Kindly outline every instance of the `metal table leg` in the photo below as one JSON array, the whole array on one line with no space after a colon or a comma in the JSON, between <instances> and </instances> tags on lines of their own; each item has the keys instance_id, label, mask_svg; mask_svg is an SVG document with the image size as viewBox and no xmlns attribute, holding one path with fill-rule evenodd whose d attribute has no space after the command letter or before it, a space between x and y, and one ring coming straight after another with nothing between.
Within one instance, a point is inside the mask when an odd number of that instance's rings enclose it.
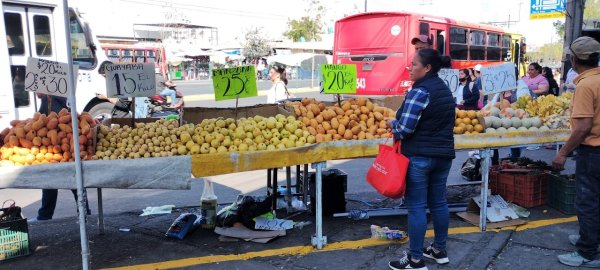
<instances>
[{"instance_id":1,"label":"metal table leg","mask_svg":"<svg viewBox=\"0 0 600 270\"><path fill-rule=\"evenodd\" d=\"M489 174L491 162L491 158L494 152L490 149L484 149L480 152L482 159L482 164L481 169L482 179L481 198L480 217L480 231L486 231L487 224L487 208L488 200L489 178Z\"/></svg>"},{"instance_id":2,"label":"metal table leg","mask_svg":"<svg viewBox=\"0 0 600 270\"><path fill-rule=\"evenodd\" d=\"M289 167L286 167L286 196L285 196L287 204L287 212L288 214L293 212L292 203L291 181L291 167L287 166Z\"/></svg>"},{"instance_id":3,"label":"metal table leg","mask_svg":"<svg viewBox=\"0 0 600 270\"><path fill-rule=\"evenodd\" d=\"M272 192L273 198L272 203L272 207L274 215L275 216L276 216L278 193L277 195L278 185L278 170L279 169L276 168L272 169L273 174L272 181Z\"/></svg>"},{"instance_id":4,"label":"metal table leg","mask_svg":"<svg viewBox=\"0 0 600 270\"><path fill-rule=\"evenodd\" d=\"M308 193L309 177L309 168L308 164L304 164L302 187L302 191L303 195L302 199L305 206L307 206L308 198L307 199Z\"/></svg>"},{"instance_id":5,"label":"metal table leg","mask_svg":"<svg viewBox=\"0 0 600 270\"><path fill-rule=\"evenodd\" d=\"M272 169L267 169L267 196L269 196L271 191L271 180L272 176L271 173Z\"/></svg>"},{"instance_id":6,"label":"metal table leg","mask_svg":"<svg viewBox=\"0 0 600 270\"><path fill-rule=\"evenodd\" d=\"M102 235L105 233L103 209L102 189L97 187L97 192L98 208L98 218L99 234Z\"/></svg>"},{"instance_id":7,"label":"metal table leg","mask_svg":"<svg viewBox=\"0 0 600 270\"><path fill-rule=\"evenodd\" d=\"M323 231L322 224L323 226L322 213L322 171L326 166L326 162L320 162L318 163L313 163L312 168L316 169L316 179L315 183L316 187L316 195L315 193L316 201L316 235L312 239L312 245L318 249L322 249L324 245L328 244L326 236L323 236Z\"/></svg>"}]
</instances>

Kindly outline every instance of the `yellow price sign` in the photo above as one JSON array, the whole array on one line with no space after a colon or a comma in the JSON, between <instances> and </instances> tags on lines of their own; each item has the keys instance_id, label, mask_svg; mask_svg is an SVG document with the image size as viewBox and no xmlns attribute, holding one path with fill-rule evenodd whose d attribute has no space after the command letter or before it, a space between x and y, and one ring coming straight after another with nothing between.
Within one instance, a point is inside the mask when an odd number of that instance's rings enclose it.
<instances>
[{"instance_id":1,"label":"yellow price sign","mask_svg":"<svg viewBox=\"0 0 600 270\"><path fill-rule=\"evenodd\" d=\"M355 94L357 89L357 73L355 64L324 64L326 65L321 65L321 69L323 78L323 86L324 93L329 94Z\"/></svg>"},{"instance_id":2,"label":"yellow price sign","mask_svg":"<svg viewBox=\"0 0 600 270\"><path fill-rule=\"evenodd\" d=\"M256 79L256 74L254 66L241 66L241 67L218 69L212 71L213 86L215 95L215 100L219 101L240 98L253 97L258 96L258 93Z\"/></svg>"}]
</instances>

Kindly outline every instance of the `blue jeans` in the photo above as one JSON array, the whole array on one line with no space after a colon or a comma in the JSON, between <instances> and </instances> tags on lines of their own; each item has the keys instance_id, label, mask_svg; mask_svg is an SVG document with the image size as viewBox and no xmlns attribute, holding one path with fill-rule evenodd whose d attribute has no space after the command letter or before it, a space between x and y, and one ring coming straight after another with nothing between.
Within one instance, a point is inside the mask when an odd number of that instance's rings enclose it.
<instances>
[{"instance_id":1,"label":"blue jeans","mask_svg":"<svg viewBox=\"0 0 600 270\"><path fill-rule=\"evenodd\" d=\"M600 147L596 147L580 146L577 151L576 164L576 187L575 208L578 216L580 238L576 244L577 249L579 254L587 259L593 260L596 256L596 250L600 242L600 165Z\"/></svg>"},{"instance_id":2,"label":"blue jeans","mask_svg":"<svg viewBox=\"0 0 600 270\"><path fill-rule=\"evenodd\" d=\"M168 95L170 98L171 105L175 105L176 103L176 90L171 89L167 88L165 88L165 89L161 91L160 95L166 98Z\"/></svg>"},{"instance_id":3,"label":"blue jeans","mask_svg":"<svg viewBox=\"0 0 600 270\"><path fill-rule=\"evenodd\" d=\"M434 158L418 156L409 157L410 161L407 173L407 178L405 198L405 202L408 209L408 230L410 242L410 254L412 259L419 260L423 257L424 240L427 224L426 207L428 207L433 221L435 236L433 246L438 250L446 250L446 242L448 233L449 221L449 214L446 196L446 187L447 179L452 163L451 159Z\"/></svg>"},{"instance_id":4,"label":"blue jeans","mask_svg":"<svg viewBox=\"0 0 600 270\"><path fill-rule=\"evenodd\" d=\"M42 205L38 211L37 220L48 220L52 219L55 209L57 201L58 191L57 189L42 189ZM86 192L84 188L84 195L87 215L90 215L91 213L87 199ZM74 196L76 203L78 198L77 194L77 190L71 190Z\"/></svg>"}]
</instances>

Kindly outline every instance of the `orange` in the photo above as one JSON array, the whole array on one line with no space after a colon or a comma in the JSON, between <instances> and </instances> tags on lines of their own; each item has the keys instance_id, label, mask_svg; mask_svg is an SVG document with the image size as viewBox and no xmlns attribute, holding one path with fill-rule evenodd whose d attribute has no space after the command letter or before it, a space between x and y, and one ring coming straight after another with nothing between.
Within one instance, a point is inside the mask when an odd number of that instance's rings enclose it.
<instances>
[{"instance_id":1,"label":"orange","mask_svg":"<svg viewBox=\"0 0 600 270\"><path fill-rule=\"evenodd\" d=\"M475 111L468 111L467 115L469 117L467 118L473 119L477 117L477 115Z\"/></svg>"},{"instance_id":2,"label":"orange","mask_svg":"<svg viewBox=\"0 0 600 270\"><path fill-rule=\"evenodd\" d=\"M469 118L462 118L463 123L466 125L472 124L471 123L471 119Z\"/></svg>"},{"instance_id":3,"label":"orange","mask_svg":"<svg viewBox=\"0 0 600 270\"><path fill-rule=\"evenodd\" d=\"M472 127L474 126L469 124L467 125L466 126L466 131L471 132L472 132L474 127Z\"/></svg>"},{"instance_id":4,"label":"orange","mask_svg":"<svg viewBox=\"0 0 600 270\"><path fill-rule=\"evenodd\" d=\"M468 115L467 114L465 111L461 110L459 110L457 114L458 118L464 118Z\"/></svg>"},{"instance_id":5,"label":"orange","mask_svg":"<svg viewBox=\"0 0 600 270\"><path fill-rule=\"evenodd\" d=\"M477 124L474 126L474 130L478 132L483 132L484 129L482 125L481 124Z\"/></svg>"},{"instance_id":6,"label":"orange","mask_svg":"<svg viewBox=\"0 0 600 270\"><path fill-rule=\"evenodd\" d=\"M461 124L462 122L463 121L459 118L458 117L455 121L455 126L457 126Z\"/></svg>"},{"instance_id":7,"label":"orange","mask_svg":"<svg viewBox=\"0 0 600 270\"><path fill-rule=\"evenodd\" d=\"M476 119L472 119L471 122L471 124L474 126L478 124L479 124L479 120L475 118Z\"/></svg>"}]
</instances>

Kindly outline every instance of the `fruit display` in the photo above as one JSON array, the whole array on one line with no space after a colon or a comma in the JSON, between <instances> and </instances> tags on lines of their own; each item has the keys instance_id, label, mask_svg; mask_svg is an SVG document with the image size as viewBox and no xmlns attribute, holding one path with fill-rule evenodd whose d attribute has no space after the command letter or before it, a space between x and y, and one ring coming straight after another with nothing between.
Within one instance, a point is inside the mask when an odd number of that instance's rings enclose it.
<instances>
[{"instance_id":1,"label":"fruit display","mask_svg":"<svg viewBox=\"0 0 600 270\"><path fill-rule=\"evenodd\" d=\"M569 109L570 104L572 96L572 92L566 92L560 96L548 95L541 96L534 100L531 100L531 98L527 99L528 96L524 96L527 101L527 105L526 103L525 109L529 115L544 118L548 117L552 115L563 115L564 112Z\"/></svg>"},{"instance_id":2,"label":"fruit display","mask_svg":"<svg viewBox=\"0 0 600 270\"><path fill-rule=\"evenodd\" d=\"M456 118L454 127L453 132L458 135L463 134L476 134L484 132L484 127L482 122L481 124L481 113L477 111L471 110L460 110L456 109L455 116L456 114Z\"/></svg>"},{"instance_id":3,"label":"fruit display","mask_svg":"<svg viewBox=\"0 0 600 270\"><path fill-rule=\"evenodd\" d=\"M543 121L538 117L531 117L522 109L514 109L511 107L506 107L501 109L493 105L491 108L484 108L483 112L485 125L486 133L516 131L528 131L547 130L547 127L543 127Z\"/></svg>"},{"instance_id":4,"label":"fruit display","mask_svg":"<svg viewBox=\"0 0 600 270\"><path fill-rule=\"evenodd\" d=\"M391 136L390 132L387 128L386 123L386 119L395 117L395 112L388 108L376 104L365 98L360 97L356 99L349 99L333 105L327 105L314 99L304 99L300 102L296 102L288 103L301 123L302 130L308 131L310 135L315 136L317 143L339 140L368 139L385 138Z\"/></svg>"},{"instance_id":5,"label":"fruit display","mask_svg":"<svg viewBox=\"0 0 600 270\"><path fill-rule=\"evenodd\" d=\"M52 112L48 115L37 113L34 114L33 118L20 121L15 119L11 123L12 128L7 128L0 133L3 144L0 148L0 166L9 166L13 165L17 166L43 164L74 161L74 142L72 132L71 116L67 109L63 109L58 113ZM80 153L82 160L90 160L94 154L93 144L94 130L96 126L96 122L89 114L85 112L78 116L79 124L79 135Z\"/></svg>"},{"instance_id":6,"label":"fruit display","mask_svg":"<svg viewBox=\"0 0 600 270\"><path fill-rule=\"evenodd\" d=\"M174 121L160 120L150 124L138 123L133 127L116 125L111 128L102 125L99 130L95 159L111 160L150 157L160 157L216 153L254 151L284 149L303 146L315 143L316 138L307 131L302 131L302 123L292 116L286 116L279 114L273 117L256 116L251 118L241 118L236 120L228 118L205 119L198 125L189 124L180 126Z\"/></svg>"}]
</instances>

